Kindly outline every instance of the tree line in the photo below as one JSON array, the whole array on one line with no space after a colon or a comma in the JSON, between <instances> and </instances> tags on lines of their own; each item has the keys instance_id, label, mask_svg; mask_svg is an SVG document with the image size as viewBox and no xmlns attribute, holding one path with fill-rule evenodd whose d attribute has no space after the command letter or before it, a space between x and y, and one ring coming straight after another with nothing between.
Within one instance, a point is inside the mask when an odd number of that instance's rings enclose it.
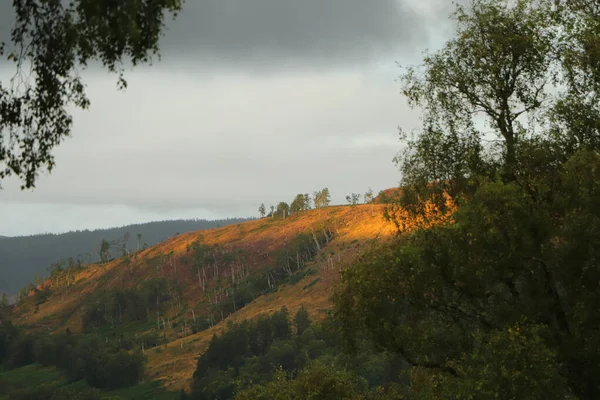
<instances>
[{"instance_id":1,"label":"tree line","mask_svg":"<svg viewBox=\"0 0 600 400\"><path fill-rule=\"evenodd\" d=\"M326 187L313 193L312 197L307 193L304 194L300 193L296 195L290 204L284 201L280 202L276 205L271 205L268 209L263 202L258 208L258 211L261 218L265 217L285 219L288 216L295 213L312 209L313 205L315 209L325 208L331 204L331 196L328 188ZM356 193L352 193L346 196L346 200L349 205L356 205L361 203L361 195L365 204L372 203L374 199L374 195L373 191L370 187L363 195Z\"/></svg>"},{"instance_id":2,"label":"tree line","mask_svg":"<svg viewBox=\"0 0 600 400\"><path fill-rule=\"evenodd\" d=\"M230 324L219 334L214 334L207 349L198 359L194 374L191 393L182 393L181 398L197 400L212 399L226 400L231 399L245 400L276 399L282 396L297 400L310 398L309 393L321 393L317 398L330 399L346 398L348 394L358 395L389 381L398 362L387 353L379 352L365 345L358 357L351 359L344 354L340 333L331 319L315 323L303 305L292 316L284 305L280 310L270 315L262 315L253 320ZM294 380L288 380L288 376L295 376Z\"/></svg>"},{"instance_id":3,"label":"tree line","mask_svg":"<svg viewBox=\"0 0 600 400\"><path fill-rule=\"evenodd\" d=\"M79 384L57 390L53 387L38 386L12 387L0 377L0 394L7 394L12 399L45 399L64 400L73 398L100 399L99 392L94 389L110 390L135 385L143 379L145 358L141 351L132 346L131 341L123 340L107 340L99 335L88 335L74 334L69 331L57 334L32 335L20 328L12 325L6 318L0 326L0 365L7 370L34 364L55 367L61 371L69 382L81 382Z\"/></svg>"}]
</instances>

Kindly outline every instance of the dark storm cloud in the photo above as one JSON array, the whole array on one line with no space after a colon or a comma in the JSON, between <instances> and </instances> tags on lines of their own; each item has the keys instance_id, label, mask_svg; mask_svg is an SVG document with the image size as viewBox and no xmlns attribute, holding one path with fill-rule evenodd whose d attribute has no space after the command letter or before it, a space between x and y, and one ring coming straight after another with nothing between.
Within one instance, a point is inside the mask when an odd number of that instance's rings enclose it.
<instances>
[{"instance_id":1,"label":"dark storm cloud","mask_svg":"<svg viewBox=\"0 0 600 400\"><path fill-rule=\"evenodd\" d=\"M166 58L181 57L219 63L219 64L296 62L300 63L359 62L377 54L419 42L426 37L420 16L409 1L387 0L186 0L184 10L175 21L168 23L169 29L162 41L162 52Z\"/></svg>"},{"instance_id":2,"label":"dark storm cloud","mask_svg":"<svg viewBox=\"0 0 600 400\"><path fill-rule=\"evenodd\" d=\"M212 67L272 69L282 67L300 67L311 66L319 68L370 62L380 57L407 53L418 54L427 43L431 26L447 17L452 2L445 0L186 0L182 11L175 20L167 19L167 30L161 40L161 53L165 64L181 63L200 69L212 69ZM5 0L0 2L0 41L6 41L14 21L12 2Z\"/></svg>"}]
</instances>

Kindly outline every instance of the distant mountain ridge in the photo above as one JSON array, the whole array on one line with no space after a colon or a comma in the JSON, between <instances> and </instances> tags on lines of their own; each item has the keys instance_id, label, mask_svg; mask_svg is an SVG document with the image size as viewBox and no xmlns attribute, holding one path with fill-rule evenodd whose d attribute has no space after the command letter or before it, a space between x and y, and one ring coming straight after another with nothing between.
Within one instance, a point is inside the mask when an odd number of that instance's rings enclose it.
<instances>
[{"instance_id":1,"label":"distant mountain ridge","mask_svg":"<svg viewBox=\"0 0 600 400\"><path fill-rule=\"evenodd\" d=\"M59 234L43 234L14 237L0 236L0 292L10 294L16 294L21 288L34 281L36 273L43 277L47 275L47 268L52 264L70 257L75 260L79 257L86 263L99 261L99 253L101 241L106 240L112 243L111 253L114 257L122 250L127 232L128 236L126 246L129 251L136 250L138 245L138 234L141 234L140 247L146 245L151 246L169 238L179 233L208 229L249 221L254 218L231 218L219 220L180 220L158 221L106 229L75 231Z\"/></svg>"}]
</instances>

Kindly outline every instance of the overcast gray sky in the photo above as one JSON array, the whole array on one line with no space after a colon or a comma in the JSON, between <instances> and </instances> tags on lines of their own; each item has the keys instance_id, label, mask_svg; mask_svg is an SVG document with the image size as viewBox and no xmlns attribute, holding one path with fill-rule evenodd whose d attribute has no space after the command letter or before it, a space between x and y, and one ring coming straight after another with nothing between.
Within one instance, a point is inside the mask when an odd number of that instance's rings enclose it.
<instances>
[{"instance_id":1,"label":"overcast gray sky","mask_svg":"<svg viewBox=\"0 0 600 400\"><path fill-rule=\"evenodd\" d=\"M115 77L100 71L85 71L91 110L75 112L73 135L55 150L56 166L51 174L40 176L35 190L19 191L18 181L5 181L0 196L0 235L16 235L108 227L159 219L255 216L261 201L268 205L292 200L296 193L309 193L328 186L334 203L343 203L346 194L395 187L400 177L391 159L400 149L397 127L409 128L418 124L419 113L408 109L399 92L397 63L409 64L418 62L424 49L439 47L450 30L447 18L452 2L444 0L186 0L183 13L170 26L161 44L162 62L127 73L129 88L124 92L117 91ZM0 2L0 31L7 29L10 1ZM0 64L0 77L9 75L8 64Z\"/></svg>"}]
</instances>

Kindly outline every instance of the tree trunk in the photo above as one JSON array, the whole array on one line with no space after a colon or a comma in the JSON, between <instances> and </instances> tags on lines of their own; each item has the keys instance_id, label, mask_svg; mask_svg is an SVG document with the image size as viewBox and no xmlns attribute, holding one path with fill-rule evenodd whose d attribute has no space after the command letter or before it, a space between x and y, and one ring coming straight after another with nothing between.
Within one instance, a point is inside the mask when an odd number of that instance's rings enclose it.
<instances>
[{"instance_id":1,"label":"tree trunk","mask_svg":"<svg viewBox=\"0 0 600 400\"><path fill-rule=\"evenodd\" d=\"M314 230L311 230L313 239L315 243L317 251L319 252L321 251L321 247L318 241L315 233Z\"/></svg>"}]
</instances>

